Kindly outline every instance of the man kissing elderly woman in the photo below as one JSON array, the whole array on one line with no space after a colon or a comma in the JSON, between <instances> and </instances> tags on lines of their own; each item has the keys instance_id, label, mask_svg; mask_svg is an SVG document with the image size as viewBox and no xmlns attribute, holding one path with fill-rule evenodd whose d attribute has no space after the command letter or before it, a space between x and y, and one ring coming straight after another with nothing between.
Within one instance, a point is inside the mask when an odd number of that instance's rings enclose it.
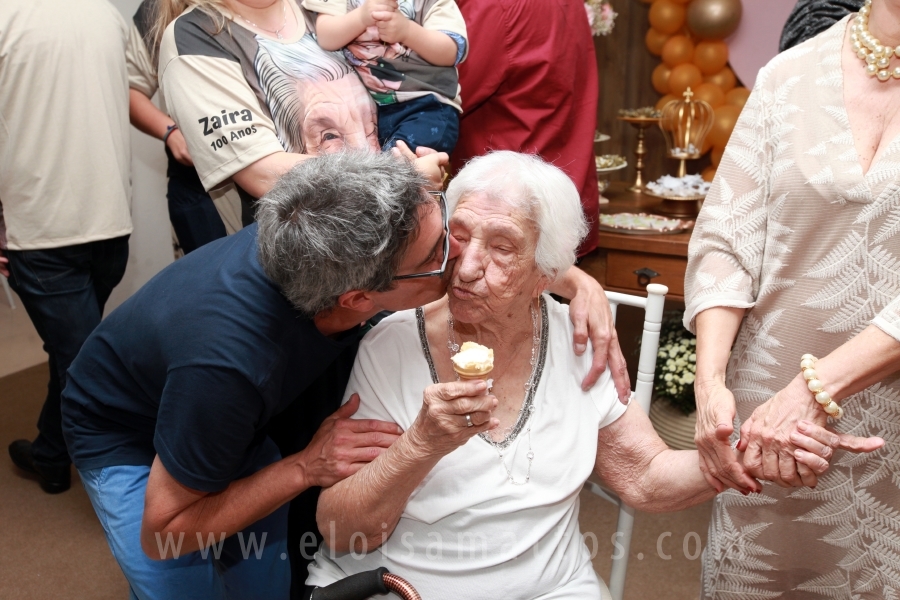
<instances>
[{"instance_id":1,"label":"man kissing elderly woman","mask_svg":"<svg viewBox=\"0 0 900 600\"><path fill-rule=\"evenodd\" d=\"M394 314L372 330L361 343L344 400L358 393L361 404L355 417L396 422L405 432L380 456L348 478L323 491L318 504L317 522L326 539L310 567L309 586L323 586L355 573L383 566L413 582L424 598L607 598L608 592L595 573L578 525L579 492L593 470L628 504L645 511L676 511L707 500L717 494L701 474L697 451L672 451L662 442L639 406L620 402L608 372L587 392L580 385L591 359L571 352L572 327L567 307L543 292L574 263L576 247L587 231L577 191L565 173L535 157L509 152L496 152L471 161L450 184L446 195L449 234L460 245L446 297L423 307ZM451 361L452 352L468 340L494 349L492 382L459 380ZM827 470L825 444L850 445L851 439L818 429L803 437L813 471ZM881 442L874 438L864 448L874 450Z\"/></svg>"}]
</instances>

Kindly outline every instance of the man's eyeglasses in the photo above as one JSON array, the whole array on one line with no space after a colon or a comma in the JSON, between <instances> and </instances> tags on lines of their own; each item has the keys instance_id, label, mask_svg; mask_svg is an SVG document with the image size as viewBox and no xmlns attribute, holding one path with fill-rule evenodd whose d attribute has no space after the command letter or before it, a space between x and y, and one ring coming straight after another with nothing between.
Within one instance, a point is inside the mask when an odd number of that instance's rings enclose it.
<instances>
[{"instance_id":1,"label":"man's eyeglasses","mask_svg":"<svg viewBox=\"0 0 900 600\"><path fill-rule=\"evenodd\" d=\"M399 280L429 277L438 277L443 276L446 270L450 248L449 219L445 195L443 191L431 191L430 194L438 199L442 215L444 233L443 252L443 259L440 269L427 272L395 276L393 280Z\"/></svg>"}]
</instances>

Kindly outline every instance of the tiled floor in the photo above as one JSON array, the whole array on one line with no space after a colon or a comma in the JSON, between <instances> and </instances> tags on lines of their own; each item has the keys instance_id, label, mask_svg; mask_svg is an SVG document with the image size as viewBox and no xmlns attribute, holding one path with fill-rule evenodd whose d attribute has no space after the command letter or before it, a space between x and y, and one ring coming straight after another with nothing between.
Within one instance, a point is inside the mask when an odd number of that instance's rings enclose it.
<instances>
[{"instance_id":1,"label":"tiled floor","mask_svg":"<svg viewBox=\"0 0 900 600\"><path fill-rule=\"evenodd\" d=\"M47 354L43 351L42 343L18 297L12 292L16 309L11 308L7 301L5 294L0 291L0 378L47 361Z\"/></svg>"}]
</instances>

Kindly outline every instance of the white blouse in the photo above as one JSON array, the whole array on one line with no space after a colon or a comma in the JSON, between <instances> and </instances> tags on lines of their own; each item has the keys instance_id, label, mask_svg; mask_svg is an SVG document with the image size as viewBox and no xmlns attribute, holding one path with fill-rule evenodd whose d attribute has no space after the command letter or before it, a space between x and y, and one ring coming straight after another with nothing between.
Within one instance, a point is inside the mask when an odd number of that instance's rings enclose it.
<instances>
[{"instance_id":1,"label":"white blouse","mask_svg":"<svg viewBox=\"0 0 900 600\"><path fill-rule=\"evenodd\" d=\"M581 381L590 368L590 352L579 358L570 350L573 333L567 307L544 295L541 346L538 356L539 379L530 402L527 397L518 423L500 457L500 447L477 435L441 460L411 495L395 530L386 543L365 555L335 552L323 544L310 567L309 585L326 585L351 574L383 566L409 580L428 600L467 598L607 597L606 587L596 579L578 524L579 494L594 465L597 449L597 430L614 422L625 412L607 370L589 393L581 390ZM392 314L363 339L344 399L358 392L362 402L356 417L393 421L408 430L421 409L423 390L433 383L433 370L420 310ZM517 483L526 479L529 451L534 452L529 483L515 486L508 480L507 467Z\"/></svg>"}]
</instances>

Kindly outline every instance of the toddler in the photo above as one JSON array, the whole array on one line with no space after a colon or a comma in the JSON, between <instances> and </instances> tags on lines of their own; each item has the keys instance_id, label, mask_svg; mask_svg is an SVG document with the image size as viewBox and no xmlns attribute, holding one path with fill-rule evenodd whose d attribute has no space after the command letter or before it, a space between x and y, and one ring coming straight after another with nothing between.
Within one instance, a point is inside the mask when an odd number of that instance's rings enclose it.
<instances>
[{"instance_id":1,"label":"toddler","mask_svg":"<svg viewBox=\"0 0 900 600\"><path fill-rule=\"evenodd\" d=\"M317 14L316 29L318 43L325 51L342 49L378 105L379 142L386 151L401 139L413 150L420 146L450 153L456 144L461 106L456 65L464 59L467 49L465 22L454 0L389 0L303 0L303 7Z\"/></svg>"}]
</instances>

